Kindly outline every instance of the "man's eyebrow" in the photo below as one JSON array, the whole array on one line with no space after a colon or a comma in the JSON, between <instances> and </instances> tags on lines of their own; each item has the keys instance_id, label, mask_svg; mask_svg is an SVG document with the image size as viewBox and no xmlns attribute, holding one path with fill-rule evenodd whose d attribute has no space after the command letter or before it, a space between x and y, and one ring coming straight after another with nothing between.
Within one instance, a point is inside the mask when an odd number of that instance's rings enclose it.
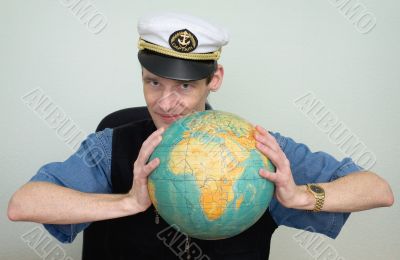
<instances>
[{"instance_id":1,"label":"man's eyebrow","mask_svg":"<svg viewBox=\"0 0 400 260\"><path fill-rule=\"evenodd\" d=\"M173 80L178 84L192 84L194 85L198 83L200 81L196 80ZM160 78L156 76L151 75L147 75L143 77L143 80L146 81L160 81Z\"/></svg>"},{"instance_id":2,"label":"man's eyebrow","mask_svg":"<svg viewBox=\"0 0 400 260\"><path fill-rule=\"evenodd\" d=\"M143 80L148 81L158 81L158 78L154 76L147 75L143 77Z\"/></svg>"},{"instance_id":3,"label":"man's eyebrow","mask_svg":"<svg viewBox=\"0 0 400 260\"><path fill-rule=\"evenodd\" d=\"M180 84L195 84L199 81L195 80L176 80L176 82L178 82Z\"/></svg>"}]
</instances>

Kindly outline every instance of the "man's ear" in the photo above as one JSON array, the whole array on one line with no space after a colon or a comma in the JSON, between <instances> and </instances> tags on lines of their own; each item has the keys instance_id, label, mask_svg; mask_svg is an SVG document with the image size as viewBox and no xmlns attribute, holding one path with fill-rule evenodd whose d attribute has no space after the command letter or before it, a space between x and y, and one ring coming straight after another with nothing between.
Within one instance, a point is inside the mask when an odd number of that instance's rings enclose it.
<instances>
[{"instance_id":1,"label":"man's ear","mask_svg":"<svg viewBox=\"0 0 400 260\"><path fill-rule=\"evenodd\" d=\"M223 66L218 64L216 71L215 71L213 76L209 84L208 83L209 89L209 90L214 92L218 90L220 87L222 83L224 75L224 70Z\"/></svg>"}]
</instances>

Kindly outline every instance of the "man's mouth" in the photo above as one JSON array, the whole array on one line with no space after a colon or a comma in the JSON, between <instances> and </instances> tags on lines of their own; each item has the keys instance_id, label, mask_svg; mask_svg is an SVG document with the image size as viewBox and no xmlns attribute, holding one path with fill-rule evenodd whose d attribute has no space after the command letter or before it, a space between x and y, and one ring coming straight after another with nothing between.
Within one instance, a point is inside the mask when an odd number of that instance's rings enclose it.
<instances>
[{"instance_id":1,"label":"man's mouth","mask_svg":"<svg viewBox=\"0 0 400 260\"><path fill-rule=\"evenodd\" d=\"M167 114L163 114L155 113L165 122L170 123L175 121L181 118L182 116L183 118L183 115L177 114L178 115Z\"/></svg>"}]
</instances>

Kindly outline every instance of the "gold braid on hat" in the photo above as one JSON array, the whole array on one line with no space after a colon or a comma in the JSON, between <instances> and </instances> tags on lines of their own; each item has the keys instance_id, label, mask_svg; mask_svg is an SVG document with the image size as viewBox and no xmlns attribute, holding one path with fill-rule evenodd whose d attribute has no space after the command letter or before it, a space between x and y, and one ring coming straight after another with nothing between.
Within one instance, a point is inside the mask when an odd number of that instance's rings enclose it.
<instances>
[{"instance_id":1,"label":"gold braid on hat","mask_svg":"<svg viewBox=\"0 0 400 260\"><path fill-rule=\"evenodd\" d=\"M214 52L208 53L181 53L165 47L148 42L140 38L138 43L138 47L140 51L145 49L169 56L170 56L183 59L194 60L218 60L220 56L221 52L221 48Z\"/></svg>"}]
</instances>

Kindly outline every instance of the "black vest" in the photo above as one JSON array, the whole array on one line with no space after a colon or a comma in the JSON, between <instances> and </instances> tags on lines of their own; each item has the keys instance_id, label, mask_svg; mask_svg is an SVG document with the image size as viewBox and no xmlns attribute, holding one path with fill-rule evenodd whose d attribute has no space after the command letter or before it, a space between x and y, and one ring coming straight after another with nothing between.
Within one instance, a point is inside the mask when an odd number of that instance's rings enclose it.
<instances>
[{"instance_id":1,"label":"black vest","mask_svg":"<svg viewBox=\"0 0 400 260\"><path fill-rule=\"evenodd\" d=\"M83 260L98 260L102 259L119 260L126 260L141 259L145 260L158 259L189 259L187 253L188 251L191 259L211 259L222 260L226 259L233 260L237 259L246 260L268 259L271 239L272 234L277 227L269 213L268 209L258 222L242 233L231 238L220 240L202 240L191 238L187 240L186 236L174 230L160 217L157 225L155 209L152 205L148 210L142 213L126 217L95 222L86 229L84 235ZM145 120L130 123L113 129L111 173L113 193L126 193L132 188L133 174L133 164L137 157L142 144L146 139L156 128L152 120Z\"/></svg>"}]
</instances>

